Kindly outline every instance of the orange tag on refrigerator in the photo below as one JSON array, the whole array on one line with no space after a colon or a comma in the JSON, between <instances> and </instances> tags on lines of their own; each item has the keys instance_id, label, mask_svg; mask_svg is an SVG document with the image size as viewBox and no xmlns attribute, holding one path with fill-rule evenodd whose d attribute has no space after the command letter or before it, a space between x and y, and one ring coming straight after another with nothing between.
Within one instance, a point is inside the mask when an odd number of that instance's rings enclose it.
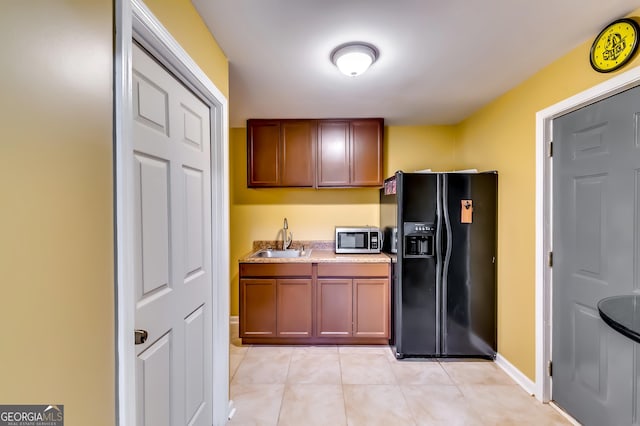
<instances>
[{"instance_id":1,"label":"orange tag on refrigerator","mask_svg":"<svg viewBox=\"0 0 640 426\"><path fill-rule=\"evenodd\" d=\"M461 200L461 223L472 223L473 204L472 200Z\"/></svg>"}]
</instances>

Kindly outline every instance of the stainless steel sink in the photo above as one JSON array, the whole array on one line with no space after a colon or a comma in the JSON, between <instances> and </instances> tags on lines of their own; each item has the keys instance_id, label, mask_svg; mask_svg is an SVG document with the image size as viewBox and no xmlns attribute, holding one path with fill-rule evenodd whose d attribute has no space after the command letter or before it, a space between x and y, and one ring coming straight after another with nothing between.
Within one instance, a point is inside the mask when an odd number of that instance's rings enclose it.
<instances>
[{"instance_id":1,"label":"stainless steel sink","mask_svg":"<svg viewBox=\"0 0 640 426\"><path fill-rule=\"evenodd\" d=\"M263 249L253 254L251 257L258 258L290 258L309 257L311 253L311 249L303 251L291 249L285 250L281 250Z\"/></svg>"}]
</instances>

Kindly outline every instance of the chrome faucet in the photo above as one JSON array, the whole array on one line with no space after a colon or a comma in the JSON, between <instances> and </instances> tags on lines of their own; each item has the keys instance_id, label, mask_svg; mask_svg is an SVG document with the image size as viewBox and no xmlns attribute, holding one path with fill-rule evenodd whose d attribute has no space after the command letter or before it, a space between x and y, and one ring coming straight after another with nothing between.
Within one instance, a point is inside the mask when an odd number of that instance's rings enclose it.
<instances>
[{"instance_id":1,"label":"chrome faucet","mask_svg":"<svg viewBox=\"0 0 640 426\"><path fill-rule=\"evenodd\" d=\"M286 250L290 245L292 241L292 232L288 232L288 223L286 218L284 218L284 225L282 230L283 234L283 250Z\"/></svg>"}]
</instances>

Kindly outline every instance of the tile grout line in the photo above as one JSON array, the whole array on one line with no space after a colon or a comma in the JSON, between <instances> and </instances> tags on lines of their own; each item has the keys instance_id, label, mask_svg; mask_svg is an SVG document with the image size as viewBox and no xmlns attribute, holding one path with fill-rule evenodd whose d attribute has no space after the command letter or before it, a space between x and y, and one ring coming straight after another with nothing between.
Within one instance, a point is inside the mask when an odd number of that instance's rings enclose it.
<instances>
[{"instance_id":1,"label":"tile grout line","mask_svg":"<svg viewBox=\"0 0 640 426\"><path fill-rule=\"evenodd\" d=\"M240 366L244 360L249 349L248 350L248 347L246 351L243 351L242 355L240 356L240 360L237 365L233 372L233 374L230 374L229 381L229 385L231 385L236 374L240 367Z\"/></svg>"},{"instance_id":2,"label":"tile grout line","mask_svg":"<svg viewBox=\"0 0 640 426\"><path fill-rule=\"evenodd\" d=\"M390 371L395 380L397 386L399 390L406 407L408 413L412 420L414 425L418 425L418 419L412 410L408 400L406 396L404 388L396 374L393 367L393 363L396 362L389 359L388 354L385 354L384 357L387 362Z\"/></svg>"},{"instance_id":3,"label":"tile grout line","mask_svg":"<svg viewBox=\"0 0 640 426\"><path fill-rule=\"evenodd\" d=\"M340 347L338 345L337 349L338 353L338 357L340 372L340 381L342 393L343 406L345 417L345 425L349 425L349 420L346 399L346 393L344 388L343 373L342 359L342 355L340 351Z\"/></svg>"},{"instance_id":4,"label":"tile grout line","mask_svg":"<svg viewBox=\"0 0 640 426\"><path fill-rule=\"evenodd\" d=\"M502 387L509 387L513 386L518 387L518 383L483 383L467 382L466 376L459 377L461 372L455 366L455 364L449 364L452 368L445 368L445 363L437 361L433 364L438 366L445 373L444 375L452 386L460 395L460 402L468 407L469 412L473 414L477 421L484 425L489 423L491 418L485 418L474 398L474 389L488 386L489 388L497 386ZM416 406L409 401L412 394L409 389L413 386L421 387L423 385L416 383L413 385L402 380L403 375L399 369L396 373L394 368L396 361L386 353L382 355L377 352L370 354L373 355L383 356L386 361L384 364L389 369L394 382L395 388L400 390L401 394L400 396L404 402L408 411L407 415L406 424L411 424L416 425L420 419L420 411L415 411ZM277 425L288 419L282 417L287 391L294 382L289 383L293 372L293 359L298 353L295 346L289 352L288 361L286 365L286 371L284 376L283 391L279 398L273 399L274 405L278 404L277 415L275 419L271 416L271 421L275 420ZM339 346L335 348L338 356L339 381L342 392L342 398L344 414L344 420L349 424L349 417L348 405L346 402L346 395L344 377L345 369L349 364L343 363L344 358L360 354L364 354L367 352L350 352L342 353ZM247 354L254 348L252 344L243 353L232 378L236 376L242 365L246 360ZM514 407L503 406L498 410L507 413L511 412ZM363 383L362 386L367 386L374 387L378 385L382 386L386 383L370 384ZM351 420L356 421L358 410L351 415L357 415ZM425 385L434 386L430 383L424 383ZM454 380L454 376L458 378L458 380ZM466 392L462 389L466 386ZM471 377L475 377L473 373Z\"/></svg>"},{"instance_id":5,"label":"tile grout line","mask_svg":"<svg viewBox=\"0 0 640 426\"><path fill-rule=\"evenodd\" d=\"M294 348L292 347L290 352L288 365L287 366L287 372L284 379L283 390L282 395L280 401L280 406L278 412L278 417L276 423L276 425L280 424L280 420L282 413L284 403L285 395L287 391L287 387L289 375L291 367L291 363L293 358Z\"/></svg>"}]
</instances>

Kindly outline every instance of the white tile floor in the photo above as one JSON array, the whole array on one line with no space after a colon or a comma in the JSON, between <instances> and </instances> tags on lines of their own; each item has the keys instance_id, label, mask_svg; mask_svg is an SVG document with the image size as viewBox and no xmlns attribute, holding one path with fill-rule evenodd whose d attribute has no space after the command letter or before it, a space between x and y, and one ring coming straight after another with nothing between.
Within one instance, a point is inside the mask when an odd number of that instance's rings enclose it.
<instances>
[{"instance_id":1,"label":"white tile floor","mask_svg":"<svg viewBox=\"0 0 640 426\"><path fill-rule=\"evenodd\" d=\"M430 360L396 360L387 346L345 346L311 347L277 346L242 346L237 333L237 325L232 325L230 351L231 397L237 409L230 425L294 425L298 426L371 425L565 425L571 424L550 406L540 403L526 392L492 362L480 361L441 362Z\"/></svg>"}]
</instances>

